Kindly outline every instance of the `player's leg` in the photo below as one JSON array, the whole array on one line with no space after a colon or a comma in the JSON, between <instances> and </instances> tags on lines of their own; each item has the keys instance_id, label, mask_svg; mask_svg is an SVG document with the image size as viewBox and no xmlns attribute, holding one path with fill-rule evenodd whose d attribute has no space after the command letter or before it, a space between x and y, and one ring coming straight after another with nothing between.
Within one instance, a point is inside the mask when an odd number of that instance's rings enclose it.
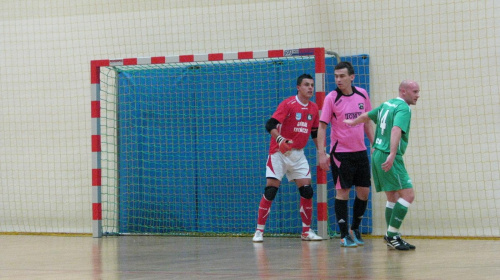
<instances>
[{"instance_id":1,"label":"player's leg","mask_svg":"<svg viewBox=\"0 0 500 280\"><path fill-rule=\"evenodd\" d=\"M387 235L390 237L398 235L399 229L407 213L411 203L413 200L414 194L413 189L403 189L399 191L400 197L395 204L392 213L387 232Z\"/></svg>"},{"instance_id":2,"label":"player's leg","mask_svg":"<svg viewBox=\"0 0 500 280\"><path fill-rule=\"evenodd\" d=\"M385 215L386 227L388 227L392 214L393 209L395 205L395 201L397 201L397 199L393 202L394 201L389 201L389 199L387 199L385 211Z\"/></svg>"},{"instance_id":3,"label":"player's leg","mask_svg":"<svg viewBox=\"0 0 500 280\"><path fill-rule=\"evenodd\" d=\"M356 196L353 205L353 211L351 227L351 235L356 243L359 245L364 245L364 241L363 241L359 227L362 221L365 212L367 207L370 190L371 176L368 157L366 152L362 152L354 153L352 157L355 157L357 167L356 172L353 177L353 182L356 187Z\"/></svg>"},{"instance_id":4,"label":"player's leg","mask_svg":"<svg viewBox=\"0 0 500 280\"><path fill-rule=\"evenodd\" d=\"M263 234L265 229L265 225L270 212L272 203L278 191L279 187L281 183L281 180L284 175L284 164L279 157L276 152L275 154L268 156L266 167L266 186L263 194L260 201L259 205L256 231L253 238L253 242L263 242Z\"/></svg>"},{"instance_id":5,"label":"player's leg","mask_svg":"<svg viewBox=\"0 0 500 280\"><path fill-rule=\"evenodd\" d=\"M331 161L331 169L334 182L334 186L336 190L335 204L334 207L337 223L339 227L341 238L340 245L343 247L357 247L356 243L349 234L348 219L348 202L350 189L352 185L352 177L354 170L349 158L349 153L332 153L330 157Z\"/></svg>"},{"instance_id":6,"label":"player's leg","mask_svg":"<svg viewBox=\"0 0 500 280\"><path fill-rule=\"evenodd\" d=\"M401 156L397 156L391 169L387 173L386 171L385 182L386 186L384 186L386 193L387 201L394 203L385 239L388 241L388 246L394 249L403 250L409 250L411 245L406 242L403 242L399 234L399 229L408 211L410 205L414 199L414 193L411 180L404 166L403 160Z\"/></svg>"},{"instance_id":7,"label":"player's leg","mask_svg":"<svg viewBox=\"0 0 500 280\"><path fill-rule=\"evenodd\" d=\"M385 210L386 230L389 226L390 220L392 215L392 211L397 200L397 191L385 191L384 185L386 185L391 182L386 180L387 173L381 168L381 164L387 159L388 154L380 151L374 148L371 159L371 168L374 186L376 191L380 192L384 191L386 195L387 199ZM383 238L389 247L390 241L386 233L385 233Z\"/></svg>"},{"instance_id":8,"label":"player's leg","mask_svg":"<svg viewBox=\"0 0 500 280\"><path fill-rule=\"evenodd\" d=\"M393 210L396 204L396 203L400 197L399 192L395 191L391 192L386 192L387 198L386 206L385 210L386 228L389 228L389 226L392 215ZM409 243L403 239L402 240L401 234L399 231L398 234L400 236L402 243L406 245L408 248L413 250L416 249L416 246ZM384 234L384 241L389 242L388 236Z\"/></svg>"},{"instance_id":9,"label":"player's leg","mask_svg":"<svg viewBox=\"0 0 500 280\"><path fill-rule=\"evenodd\" d=\"M390 178L392 184L399 187L389 190L388 201L395 202L394 206L389 223L387 234L389 237L393 236L398 235L398 231L402 223L410 205L414 199L414 193L411 181L407 172L404 166L404 161L403 163L402 157L396 157L393 166L389 172L391 177Z\"/></svg>"},{"instance_id":10,"label":"player's leg","mask_svg":"<svg viewBox=\"0 0 500 280\"><path fill-rule=\"evenodd\" d=\"M305 179L297 179L295 181L298 187L299 192L300 196L300 214L302 222L302 230L301 239L304 241L320 241L324 239L319 236L310 228L312 220L313 204L313 196L314 192L311 183L311 179L303 180Z\"/></svg>"},{"instance_id":11,"label":"player's leg","mask_svg":"<svg viewBox=\"0 0 500 280\"><path fill-rule=\"evenodd\" d=\"M397 192L397 197L399 197L396 202L394 206L388 228L387 236L392 235L396 233L402 243L410 249L413 250L417 247L413 245L401 238L401 234L398 229L400 228L408 211L410 206L414 199L414 192L412 188L406 188L408 189L403 189Z\"/></svg>"},{"instance_id":12,"label":"player's leg","mask_svg":"<svg viewBox=\"0 0 500 280\"><path fill-rule=\"evenodd\" d=\"M351 228L350 232L353 239L358 245L364 245L364 241L360 232L359 227L361 223L367 208L369 192L370 191L369 187L357 186L356 189L356 196L353 204L353 208Z\"/></svg>"},{"instance_id":13,"label":"player's leg","mask_svg":"<svg viewBox=\"0 0 500 280\"><path fill-rule=\"evenodd\" d=\"M299 207L300 211L300 215L302 222L302 232L301 239L304 241L320 241L324 239L319 236L312 230L310 228L312 220L313 204L313 197L314 193L312 185L310 170L308 162L302 150L293 150L291 157L295 161L287 162L289 168L287 174L286 174L289 181L294 181L297 185L300 196L300 203Z\"/></svg>"},{"instance_id":14,"label":"player's leg","mask_svg":"<svg viewBox=\"0 0 500 280\"><path fill-rule=\"evenodd\" d=\"M385 211L386 228L388 228L390 224L391 219L394 207L396 203L399 198L399 195L397 191L395 190L391 191L387 191L385 192L386 196L386 201L387 199Z\"/></svg>"},{"instance_id":15,"label":"player's leg","mask_svg":"<svg viewBox=\"0 0 500 280\"><path fill-rule=\"evenodd\" d=\"M388 202L392 200L396 200L393 207L392 212L384 239L387 243L387 246L392 249L403 250L415 249L415 246L408 243L402 239L399 233L399 229L408 211L410 203L404 199L398 196L400 191L388 191L386 193ZM404 192L413 191L413 189L406 189L402 191Z\"/></svg>"},{"instance_id":16,"label":"player's leg","mask_svg":"<svg viewBox=\"0 0 500 280\"><path fill-rule=\"evenodd\" d=\"M352 243L355 241L351 242L349 233L348 220L348 202L350 189L345 189L339 188L341 189L336 189L335 206L334 204L335 213L340 232L341 238L341 245L345 247L356 247Z\"/></svg>"},{"instance_id":17,"label":"player's leg","mask_svg":"<svg viewBox=\"0 0 500 280\"><path fill-rule=\"evenodd\" d=\"M386 228L390 227L389 226L393 211L393 209L398 199L399 199L398 188L387 188L393 184L390 174L392 173L383 171L381 167L382 163L387 159L388 154L375 149L372 155L372 164L371 164L373 180L375 189L378 192L385 192L387 199L385 210ZM402 244L400 248L403 251L405 247L411 249L415 249L415 246L408 243L399 237L397 240L397 244L392 244L390 239L388 238L387 233L384 236L384 240L389 248L395 249L400 242Z\"/></svg>"}]
</instances>

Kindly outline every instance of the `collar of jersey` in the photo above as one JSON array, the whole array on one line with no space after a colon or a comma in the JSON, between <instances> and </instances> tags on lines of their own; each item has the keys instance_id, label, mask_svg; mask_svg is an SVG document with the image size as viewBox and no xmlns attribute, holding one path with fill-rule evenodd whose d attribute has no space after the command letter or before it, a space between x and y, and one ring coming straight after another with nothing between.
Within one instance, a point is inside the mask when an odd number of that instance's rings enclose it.
<instances>
[{"instance_id":1,"label":"collar of jersey","mask_svg":"<svg viewBox=\"0 0 500 280\"><path fill-rule=\"evenodd\" d=\"M299 98L298 99L298 95L296 95L295 98L298 103L305 107L306 106L308 106L308 103L305 104L301 102Z\"/></svg>"}]
</instances>

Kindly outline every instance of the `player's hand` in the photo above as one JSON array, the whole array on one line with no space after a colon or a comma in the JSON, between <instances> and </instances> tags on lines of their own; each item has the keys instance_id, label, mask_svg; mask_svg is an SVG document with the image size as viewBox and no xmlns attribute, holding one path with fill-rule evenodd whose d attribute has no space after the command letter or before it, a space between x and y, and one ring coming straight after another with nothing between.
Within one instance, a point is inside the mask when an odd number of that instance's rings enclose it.
<instances>
[{"instance_id":1,"label":"player's hand","mask_svg":"<svg viewBox=\"0 0 500 280\"><path fill-rule=\"evenodd\" d=\"M330 168L330 163L331 165L330 159L330 155L326 154L324 151L320 151L322 152L319 152L319 162L320 168L326 171L328 171Z\"/></svg>"},{"instance_id":2,"label":"player's hand","mask_svg":"<svg viewBox=\"0 0 500 280\"><path fill-rule=\"evenodd\" d=\"M392 168L394 162L395 156L396 155L390 154L389 155L386 160L381 166L384 171L387 172Z\"/></svg>"},{"instance_id":3,"label":"player's hand","mask_svg":"<svg viewBox=\"0 0 500 280\"><path fill-rule=\"evenodd\" d=\"M292 140L288 140L280 135L276 138L277 144L278 142L280 152L286 156L288 156L291 152L292 148L291 144L294 142Z\"/></svg>"},{"instance_id":4,"label":"player's hand","mask_svg":"<svg viewBox=\"0 0 500 280\"><path fill-rule=\"evenodd\" d=\"M345 119L347 120L342 121L349 126L353 126L354 125L354 121L349 119Z\"/></svg>"}]
</instances>

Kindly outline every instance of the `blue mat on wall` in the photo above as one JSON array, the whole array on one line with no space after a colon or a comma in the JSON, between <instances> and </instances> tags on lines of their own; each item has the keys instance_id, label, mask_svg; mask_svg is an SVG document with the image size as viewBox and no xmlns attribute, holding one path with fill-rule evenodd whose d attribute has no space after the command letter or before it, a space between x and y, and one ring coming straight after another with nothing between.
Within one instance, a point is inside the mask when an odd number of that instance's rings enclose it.
<instances>
[{"instance_id":1,"label":"blue mat on wall","mask_svg":"<svg viewBox=\"0 0 500 280\"><path fill-rule=\"evenodd\" d=\"M265 123L280 102L295 93L295 79L307 69L314 74L314 60L289 60L285 59L277 61L260 61L197 66L189 65L174 67L120 72L118 77L119 171L119 233L167 233L171 232L242 233L254 232L256 222L258 203L265 185L265 163L270 138L264 128ZM292 189L278 192L266 229L267 233L299 233L302 228L298 211L299 195L294 184ZM369 60L367 54L341 58L353 62L356 72L355 84L369 89ZM327 93L335 88L333 73L334 58L327 56ZM315 146L311 140L306 150L315 179ZM363 219L364 232L371 232L371 219ZM370 209L364 217L372 217ZM229 79L229 83L216 81ZM332 185L328 196L332 197ZM257 111L248 113L249 108Z\"/></svg>"}]
</instances>

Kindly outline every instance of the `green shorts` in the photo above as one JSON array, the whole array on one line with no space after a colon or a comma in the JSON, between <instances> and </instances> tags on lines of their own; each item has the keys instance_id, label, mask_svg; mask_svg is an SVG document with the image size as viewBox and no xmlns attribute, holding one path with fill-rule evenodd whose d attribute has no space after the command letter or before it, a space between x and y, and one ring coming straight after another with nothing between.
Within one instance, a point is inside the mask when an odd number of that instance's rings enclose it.
<instances>
[{"instance_id":1,"label":"green shorts","mask_svg":"<svg viewBox=\"0 0 500 280\"><path fill-rule=\"evenodd\" d=\"M374 181L375 188L377 192L395 191L403 189L413 188L412 182L406 169L404 163L402 155L397 155L394 161L392 168L387 172L384 171L381 166L386 160L388 155L389 154L376 149L375 150L372 155L372 173Z\"/></svg>"}]
</instances>

